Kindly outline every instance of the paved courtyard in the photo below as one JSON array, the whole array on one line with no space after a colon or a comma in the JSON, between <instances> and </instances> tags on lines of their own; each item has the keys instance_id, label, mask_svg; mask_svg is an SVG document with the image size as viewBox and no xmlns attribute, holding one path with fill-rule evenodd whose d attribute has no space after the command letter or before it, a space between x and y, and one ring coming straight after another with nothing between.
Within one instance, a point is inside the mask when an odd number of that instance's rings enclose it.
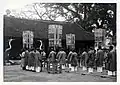
<instances>
[{"instance_id":1,"label":"paved courtyard","mask_svg":"<svg viewBox=\"0 0 120 85\"><path fill-rule=\"evenodd\" d=\"M21 70L20 65L14 65L12 66L4 66L4 82L116 82L116 78L115 77L103 78L100 77L101 74L96 72L92 73L94 74L86 75L81 75L83 72L80 67L79 72L75 73L74 72L68 73L64 72L61 74L49 74L45 72L37 73L34 72ZM106 74L106 72L101 73L104 74Z\"/></svg>"}]
</instances>

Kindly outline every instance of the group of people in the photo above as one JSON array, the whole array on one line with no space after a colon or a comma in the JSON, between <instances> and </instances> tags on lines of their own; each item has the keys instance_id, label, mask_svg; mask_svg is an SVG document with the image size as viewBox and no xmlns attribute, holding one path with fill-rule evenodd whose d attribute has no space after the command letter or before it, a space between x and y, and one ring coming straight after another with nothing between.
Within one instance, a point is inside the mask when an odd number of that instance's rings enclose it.
<instances>
[{"instance_id":1,"label":"group of people","mask_svg":"<svg viewBox=\"0 0 120 85\"><path fill-rule=\"evenodd\" d=\"M91 48L90 49L87 53L87 50L85 49L83 50L83 54L82 52L80 59L81 57L81 62L82 68L85 72L86 69L88 72L89 73L93 73L93 72L95 68L97 72L101 72L102 74L103 70L103 69L107 71L107 75L117 76L116 75L116 64L117 66L116 59L116 50L114 46L110 46L109 49L102 49L100 45L97 50L97 51Z\"/></svg>"},{"instance_id":2,"label":"group of people","mask_svg":"<svg viewBox=\"0 0 120 85\"><path fill-rule=\"evenodd\" d=\"M46 54L43 50L35 49L23 49L22 53L20 54L21 58L21 68L24 70L34 71L38 72L42 71L42 68L43 64L42 66L43 60L44 62L46 58Z\"/></svg>"},{"instance_id":3,"label":"group of people","mask_svg":"<svg viewBox=\"0 0 120 85\"><path fill-rule=\"evenodd\" d=\"M52 47L49 52L47 56L46 54L43 50L35 49L27 50L29 49L24 50L21 55L21 66L23 69L24 70L29 70L38 72L42 71L43 66L44 67L46 66L44 66L46 61L50 63L54 63L56 61L61 65L60 69L65 69L66 72L74 71L78 71L78 67L82 67L83 72L84 71L87 71L87 73L93 73L94 69L96 69L98 73L99 72L103 72L103 69L107 70L108 75L112 75L115 76L116 74L116 51L115 47L111 46L110 45L109 49L102 49L100 45L97 50L98 51L94 50L91 46L89 50L85 49L85 48L83 49L81 54L77 53L75 49L70 49L68 53L64 50L66 49L60 48L58 52L56 52Z\"/></svg>"}]
</instances>

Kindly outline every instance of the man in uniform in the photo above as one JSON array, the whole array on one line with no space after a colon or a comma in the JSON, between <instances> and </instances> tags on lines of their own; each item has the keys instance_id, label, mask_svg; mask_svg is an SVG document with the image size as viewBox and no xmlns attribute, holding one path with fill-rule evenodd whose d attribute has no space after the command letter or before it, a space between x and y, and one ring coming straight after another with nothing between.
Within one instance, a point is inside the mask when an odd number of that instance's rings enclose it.
<instances>
[{"instance_id":1,"label":"man in uniform","mask_svg":"<svg viewBox=\"0 0 120 85\"><path fill-rule=\"evenodd\" d=\"M100 47L99 45L98 50L96 57L96 60L97 72L103 72L103 65L104 57L104 53L102 49L101 50L101 45Z\"/></svg>"},{"instance_id":2,"label":"man in uniform","mask_svg":"<svg viewBox=\"0 0 120 85\"><path fill-rule=\"evenodd\" d=\"M114 46L110 46L109 50L110 48L110 52L108 54L108 75L115 76L116 76L116 64L117 66L116 59L116 52L115 48L112 47Z\"/></svg>"},{"instance_id":3,"label":"man in uniform","mask_svg":"<svg viewBox=\"0 0 120 85\"><path fill-rule=\"evenodd\" d=\"M88 73L93 73L94 62L95 58L94 51L92 47L90 47L90 49L88 53L87 65L88 67Z\"/></svg>"},{"instance_id":4,"label":"man in uniform","mask_svg":"<svg viewBox=\"0 0 120 85\"><path fill-rule=\"evenodd\" d=\"M69 52L67 57L66 58L66 70L64 71L69 72L71 68L71 63L70 59L72 55L72 54L73 53L71 49L70 52Z\"/></svg>"},{"instance_id":5,"label":"man in uniform","mask_svg":"<svg viewBox=\"0 0 120 85\"><path fill-rule=\"evenodd\" d=\"M40 49L38 49L34 51L35 53L35 57L34 64L35 70L36 72L40 72L42 68L41 67L42 57L39 51L38 50Z\"/></svg>"},{"instance_id":6,"label":"man in uniform","mask_svg":"<svg viewBox=\"0 0 120 85\"><path fill-rule=\"evenodd\" d=\"M87 54L86 49L83 49L83 52L81 56L81 61L82 69L83 71L87 70L87 65L88 53Z\"/></svg>"},{"instance_id":7,"label":"man in uniform","mask_svg":"<svg viewBox=\"0 0 120 85\"><path fill-rule=\"evenodd\" d=\"M35 69L34 68L35 58L35 54L34 50L36 49L31 49L29 60L29 70L30 70L34 71Z\"/></svg>"},{"instance_id":8,"label":"man in uniform","mask_svg":"<svg viewBox=\"0 0 120 85\"><path fill-rule=\"evenodd\" d=\"M42 63L41 69L43 67L45 70L46 66L46 54L44 50L41 50L40 53L42 57L42 62L41 65ZM41 70L42 72L42 69Z\"/></svg>"},{"instance_id":9,"label":"man in uniform","mask_svg":"<svg viewBox=\"0 0 120 85\"><path fill-rule=\"evenodd\" d=\"M64 48L61 48L56 57L57 58L59 63L62 65L62 69L65 69L65 64L66 54L64 50L62 49Z\"/></svg>"},{"instance_id":10,"label":"man in uniform","mask_svg":"<svg viewBox=\"0 0 120 85\"><path fill-rule=\"evenodd\" d=\"M25 53L24 57L25 55L25 65L27 71L28 69L28 59L30 55L29 56L29 51L30 50L26 49Z\"/></svg>"},{"instance_id":11,"label":"man in uniform","mask_svg":"<svg viewBox=\"0 0 120 85\"><path fill-rule=\"evenodd\" d=\"M51 50L48 56L48 71L49 73L52 67L52 73L55 73L55 65L56 57L56 53L52 47Z\"/></svg>"},{"instance_id":12,"label":"man in uniform","mask_svg":"<svg viewBox=\"0 0 120 85\"><path fill-rule=\"evenodd\" d=\"M25 69L25 49L23 49L22 52L22 54L20 54L21 58L21 67L24 71Z\"/></svg>"},{"instance_id":13,"label":"man in uniform","mask_svg":"<svg viewBox=\"0 0 120 85\"><path fill-rule=\"evenodd\" d=\"M75 50L76 49L74 49L70 58L71 66L72 66L71 71L72 71L76 72L79 65L77 57L78 56Z\"/></svg>"}]
</instances>

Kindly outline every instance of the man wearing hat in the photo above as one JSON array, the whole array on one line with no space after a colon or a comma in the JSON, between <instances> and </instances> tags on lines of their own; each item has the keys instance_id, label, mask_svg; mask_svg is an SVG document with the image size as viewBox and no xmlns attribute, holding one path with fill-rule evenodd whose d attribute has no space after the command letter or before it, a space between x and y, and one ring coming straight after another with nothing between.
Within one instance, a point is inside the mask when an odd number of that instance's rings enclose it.
<instances>
[{"instance_id":1,"label":"man wearing hat","mask_svg":"<svg viewBox=\"0 0 120 85\"><path fill-rule=\"evenodd\" d=\"M101 50L101 45L100 47L99 45L98 50L96 57L96 62L97 68L97 72L103 72L103 67L102 69L103 65L104 57L104 53L102 49Z\"/></svg>"}]
</instances>

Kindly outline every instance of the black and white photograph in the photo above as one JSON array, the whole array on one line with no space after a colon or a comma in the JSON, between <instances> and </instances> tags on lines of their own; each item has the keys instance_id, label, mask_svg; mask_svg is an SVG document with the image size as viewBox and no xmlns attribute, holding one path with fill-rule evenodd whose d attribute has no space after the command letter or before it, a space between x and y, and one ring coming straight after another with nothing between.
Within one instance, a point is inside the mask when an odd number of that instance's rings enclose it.
<instances>
[{"instance_id":1,"label":"black and white photograph","mask_svg":"<svg viewBox=\"0 0 120 85\"><path fill-rule=\"evenodd\" d=\"M97 3L93 2L93 3L82 3L78 1L77 3L72 2L62 3L54 3L56 2L48 3L43 3L37 0L9 0L5 8L3 18L3 82L117 82L117 56L117 41L117 3L103 3L105 2Z\"/></svg>"}]
</instances>

